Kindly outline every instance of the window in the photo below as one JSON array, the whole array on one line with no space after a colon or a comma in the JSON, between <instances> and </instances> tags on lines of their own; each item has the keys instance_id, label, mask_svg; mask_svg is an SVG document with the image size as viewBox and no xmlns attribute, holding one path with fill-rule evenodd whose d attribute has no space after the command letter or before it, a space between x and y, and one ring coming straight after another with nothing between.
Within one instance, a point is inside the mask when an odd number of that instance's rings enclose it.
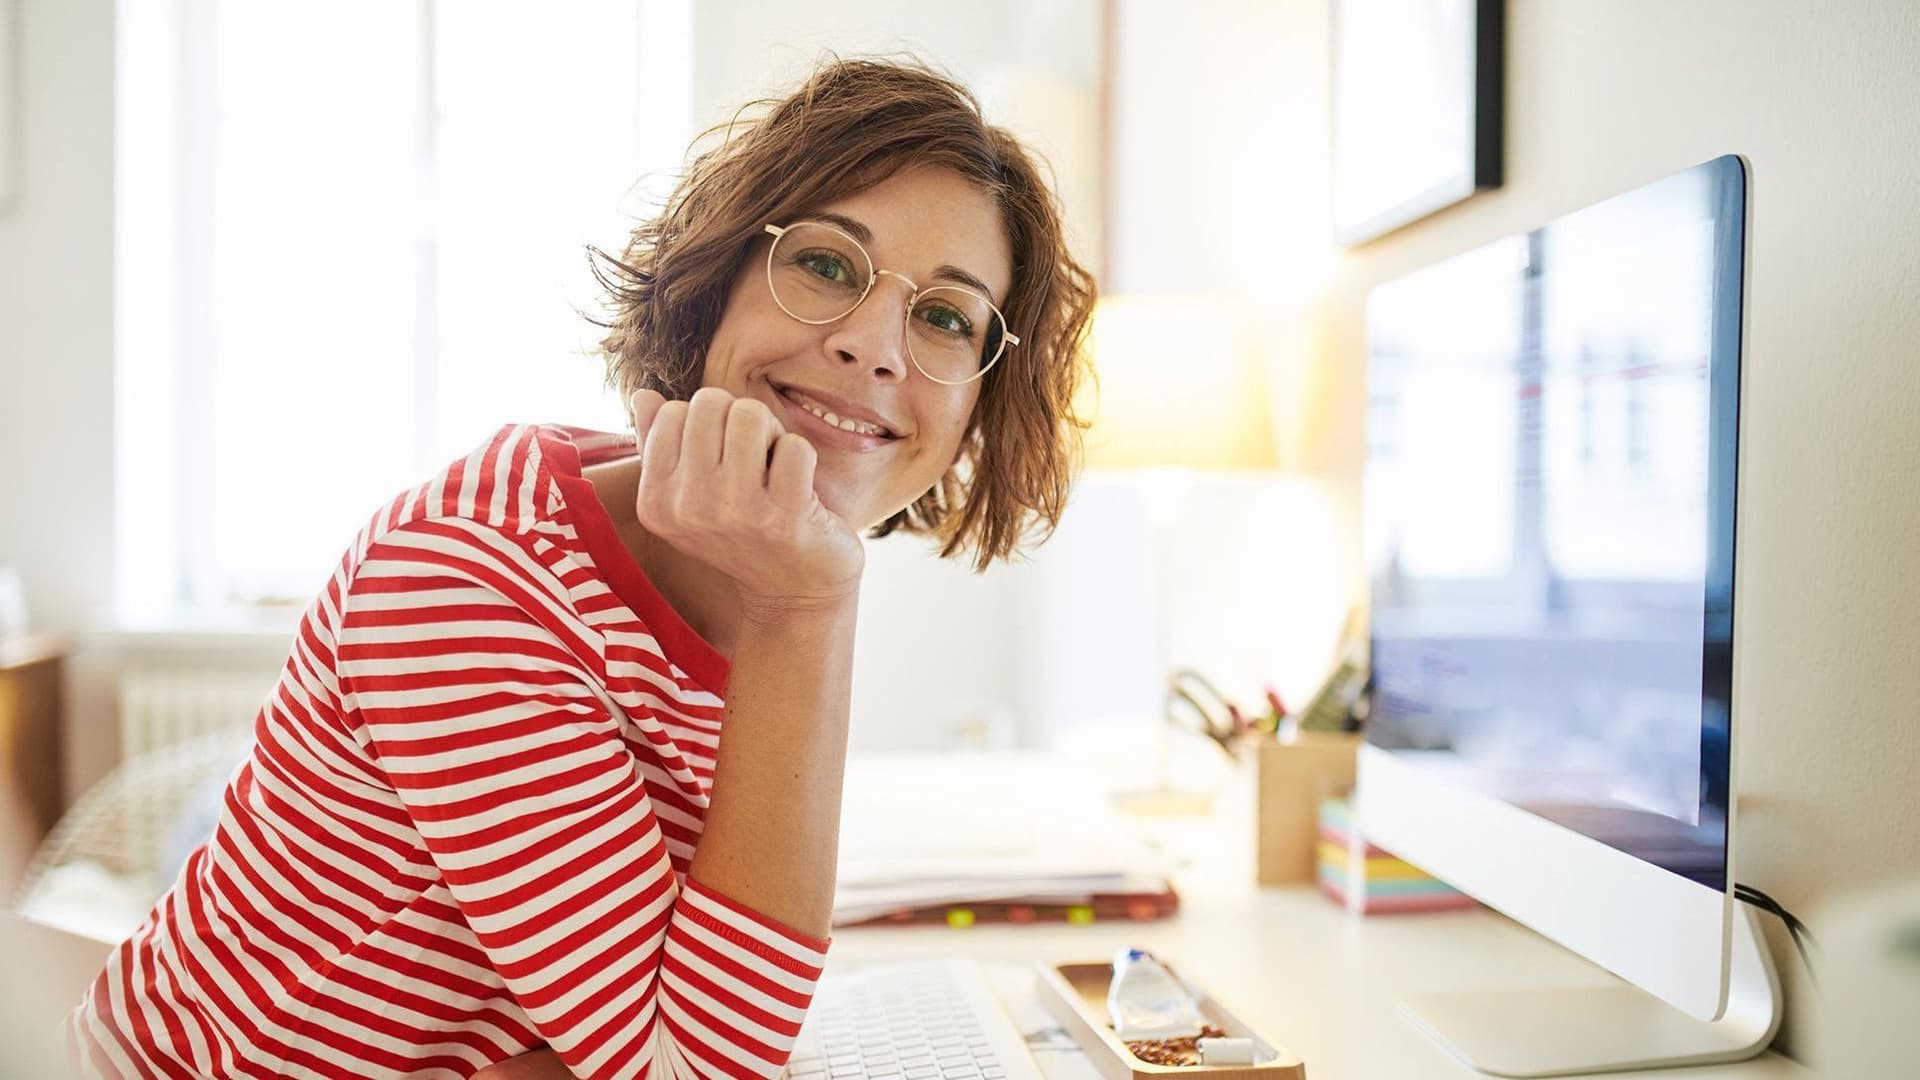
<instances>
[{"instance_id":1,"label":"window","mask_svg":"<svg viewBox=\"0 0 1920 1080\"><path fill-rule=\"evenodd\" d=\"M362 523L387 499L473 447L504 422L549 421L616 429L625 422L593 350L600 297L584 256L587 243L618 250L630 225L667 193L690 133L692 15L688 0L598 0L534 8L505 2L354 0L323 5L185 0L169 5L121 5L116 268L119 609L131 623L312 597Z\"/></svg>"}]
</instances>

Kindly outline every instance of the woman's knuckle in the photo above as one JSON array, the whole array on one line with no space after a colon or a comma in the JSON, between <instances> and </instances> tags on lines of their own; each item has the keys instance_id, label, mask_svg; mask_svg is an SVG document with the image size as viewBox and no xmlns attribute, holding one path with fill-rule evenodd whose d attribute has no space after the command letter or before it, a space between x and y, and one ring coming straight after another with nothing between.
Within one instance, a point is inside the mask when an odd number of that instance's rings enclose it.
<instances>
[{"instance_id":1,"label":"woman's knuckle","mask_svg":"<svg viewBox=\"0 0 1920 1080\"><path fill-rule=\"evenodd\" d=\"M636 512L642 519L643 524L664 521L671 509L665 493L658 485L643 484L636 500Z\"/></svg>"},{"instance_id":2,"label":"woman's knuckle","mask_svg":"<svg viewBox=\"0 0 1920 1080\"><path fill-rule=\"evenodd\" d=\"M810 463L816 458L816 452L811 442L799 434L789 432L782 435L779 440L780 447L793 455L800 461Z\"/></svg>"}]
</instances>

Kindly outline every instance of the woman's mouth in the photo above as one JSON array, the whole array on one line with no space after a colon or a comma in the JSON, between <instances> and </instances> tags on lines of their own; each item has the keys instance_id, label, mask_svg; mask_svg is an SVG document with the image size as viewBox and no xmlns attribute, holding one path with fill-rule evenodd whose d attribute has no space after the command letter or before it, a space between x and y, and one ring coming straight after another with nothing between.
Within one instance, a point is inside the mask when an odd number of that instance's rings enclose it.
<instances>
[{"instance_id":1,"label":"woman's mouth","mask_svg":"<svg viewBox=\"0 0 1920 1080\"><path fill-rule=\"evenodd\" d=\"M863 451L877 448L899 438L891 429L868 421L839 415L828 404L797 389L773 384L773 388L789 414L788 427L811 435L816 441L850 450Z\"/></svg>"}]
</instances>

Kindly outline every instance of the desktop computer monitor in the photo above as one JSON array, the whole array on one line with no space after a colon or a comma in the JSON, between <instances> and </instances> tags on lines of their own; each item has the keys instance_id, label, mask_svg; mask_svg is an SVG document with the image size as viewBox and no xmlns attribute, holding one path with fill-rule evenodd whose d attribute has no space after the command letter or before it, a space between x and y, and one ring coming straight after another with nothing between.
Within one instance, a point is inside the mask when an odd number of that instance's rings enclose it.
<instances>
[{"instance_id":1,"label":"desktop computer monitor","mask_svg":"<svg viewBox=\"0 0 1920 1080\"><path fill-rule=\"evenodd\" d=\"M1704 1059L1696 1035L1716 1058L1750 1055L1773 1035L1778 987L1742 911L1731 901L1735 508L1747 194L1745 163L1730 154L1379 286L1370 294L1365 519L1373 696L1357 791L1366 838L1623 977L1625 1013L1611 1032L1592 1002L1572 1004L1599 1046L1583 1050L1509 1012L1475 1035L1472 1003L1415 1004L1422 1023L1479 1066L1520 1076ZM1623 1029L1636 1023L1672 1029L1668 1043L1635 1048ZM1532 1048L1473 1045L1517 1034ZM1553 1008L1529 989L1526 1008Z\"/></svg>"}]
</instances>

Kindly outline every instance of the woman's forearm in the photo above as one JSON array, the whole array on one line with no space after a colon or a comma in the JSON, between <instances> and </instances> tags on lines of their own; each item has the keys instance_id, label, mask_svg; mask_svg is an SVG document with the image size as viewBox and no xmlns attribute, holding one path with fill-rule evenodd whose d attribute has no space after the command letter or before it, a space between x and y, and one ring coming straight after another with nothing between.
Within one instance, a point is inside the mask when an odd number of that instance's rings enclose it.
<instances>
[{"instance_id":1,"label":"woman's forearm","mask_svg":"<svg viewBox=\"0 0 1920 1080\"><path fill-rule=\"evenodd\" d=\"M733 648L722 732L705 826L689 871L691 878L803 933L825 938L830 928L848 728L852 655L858 596L850 596L826 606L751 614L744 620Z\"/></svg>"}]
</instances>

